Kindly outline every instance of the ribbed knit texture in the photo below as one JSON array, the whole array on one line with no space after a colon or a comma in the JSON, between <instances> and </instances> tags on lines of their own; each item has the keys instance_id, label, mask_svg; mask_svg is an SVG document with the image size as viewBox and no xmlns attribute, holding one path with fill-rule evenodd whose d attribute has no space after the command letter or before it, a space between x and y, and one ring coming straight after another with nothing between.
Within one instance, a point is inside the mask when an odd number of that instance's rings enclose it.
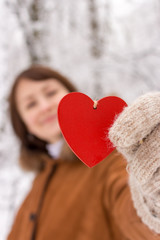
<instances>
[{"instance_id":1,"label":"ribbed knit texture","mask_svg":"<svg viewBox=\"0 0 160 240\"><path fill-rule=\"evenodd\" d=\"M128 163L128 170L130 177L130 186L133 202L138 214L141 218L144 223L157 233L160 233L160 164L160 92L153 92L144 95L139 98L130 106L125 108L123 112L118 116L114 123L109 132L109 137L114 146L124 155Z\"/></svg>"}]
</instances>

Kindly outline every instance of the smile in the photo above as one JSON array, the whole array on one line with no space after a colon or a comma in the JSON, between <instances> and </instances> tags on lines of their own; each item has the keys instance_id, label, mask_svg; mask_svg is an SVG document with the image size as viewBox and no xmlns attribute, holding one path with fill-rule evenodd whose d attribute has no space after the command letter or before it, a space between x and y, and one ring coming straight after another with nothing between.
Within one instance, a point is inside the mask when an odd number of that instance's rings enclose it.
<instances>
[{"instance_id":1,"label":"smile","mask_svg":"<svg viewBox=\"0 0 160 240\"><path fill-rule=\"evenodd\" d=\"M46 123L54 121L57 117L57 115L55 114L49 117L44 120L44 123Z\"/></svg>"}]
</instances>

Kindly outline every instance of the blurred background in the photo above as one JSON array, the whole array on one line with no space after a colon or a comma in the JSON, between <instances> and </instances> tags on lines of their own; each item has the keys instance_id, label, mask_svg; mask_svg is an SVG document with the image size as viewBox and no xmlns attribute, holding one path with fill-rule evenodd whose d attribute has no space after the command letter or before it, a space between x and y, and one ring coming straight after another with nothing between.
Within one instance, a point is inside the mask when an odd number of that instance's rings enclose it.
<instances>
[{"instance_id":1,"label":"blurred background","mask_svg":"<svg viewBox=\"0 0 160 240\"><path fill-rule=\"evenodd\" d=\"M12 131L8 114L8 107L7 98L11 87L15 77L19 72L33 63L41 63L52 67L69 77L78 88L82 92L88 95L93 99L98 99L108 95L116 95L122 98L129 104L137 97L147 92L160 90L160 21L160 1L156 0L83 0L79 1L71 0L1 0L0 5L0 104L0 240L5 240L19 206L29 190L34 177L34 173L24 173L18 166L18 156L19 144Z\"/></svg>"}]
</instances>

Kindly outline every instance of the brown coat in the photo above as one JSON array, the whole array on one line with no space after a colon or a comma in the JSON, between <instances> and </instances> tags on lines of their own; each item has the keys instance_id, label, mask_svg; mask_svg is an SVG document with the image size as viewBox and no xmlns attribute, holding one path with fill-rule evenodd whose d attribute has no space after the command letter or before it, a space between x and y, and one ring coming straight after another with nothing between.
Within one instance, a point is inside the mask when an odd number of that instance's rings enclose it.
<instances>
[{"instance_id":1,"label":"brown coat","mask_svg":"<svg viewBox=\"0 0 160 240\"><path fill-rule=\"evenodd\" d=\"M14 222L12 230L7 240L158 240L160 237L152 232L144 225L136 214L131 198L130 191L128 185L128 177L125 169L126 165L125 160L116 150L103 161L91 169L86 166L80 161L65 161L60 159L55 161L46 157L45 161L46 165L44 170L38 174L34 181L32 189L20 209Z\"/></svg>"}]
</instances>

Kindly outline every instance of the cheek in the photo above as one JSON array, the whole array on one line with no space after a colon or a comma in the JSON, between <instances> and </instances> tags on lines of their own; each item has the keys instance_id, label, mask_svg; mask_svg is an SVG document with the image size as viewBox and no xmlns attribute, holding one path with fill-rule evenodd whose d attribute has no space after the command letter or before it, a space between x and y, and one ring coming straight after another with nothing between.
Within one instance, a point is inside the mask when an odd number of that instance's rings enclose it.
<instances>
[{"instance_id":1,"label":"cheek","mask_svg":"<svg viewBox=\"0 0 160 240\"><path fill-rule=\"evenodd\" d=\"M37 124L37 119L38 119L36 114L31 113L33 114L29 113L31 114L25 114L23 118L23 120L28 129L30 129L34 128Z\"/></svg>"}]
</instances>

